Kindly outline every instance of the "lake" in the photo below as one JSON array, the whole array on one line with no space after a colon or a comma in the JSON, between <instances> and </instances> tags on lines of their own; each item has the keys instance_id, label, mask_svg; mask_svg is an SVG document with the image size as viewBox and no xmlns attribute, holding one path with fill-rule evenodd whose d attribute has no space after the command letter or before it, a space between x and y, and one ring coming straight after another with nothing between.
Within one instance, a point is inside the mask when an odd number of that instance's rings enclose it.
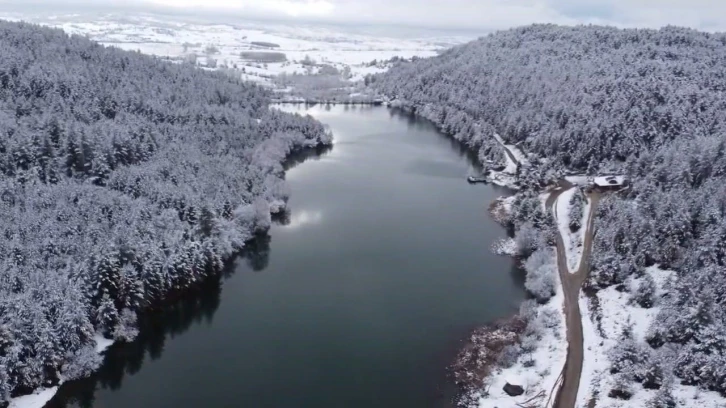
<instances>
[{"instance_id":1,"label":"lake","mask_svg":"<svg viewBox=\"0 0 726 408\"><path fill-rule=\"evenodd\" d=\"M493 255L489 247L506 233L487 213L490 202L507 191L490 185L466 183L466 176L474 161L459 144L439 133L429 122L382 107L288 107L284 110L307 112L330 126L335 136L334 148L299 159L286 173L291 190L290 213L237 259L220 281L208 281L199 290L143 320L140 338L135 343L111 347L101 370L91 378L64 385L48 407L164 408L209 407L448 407L454 390L445 370L471 329L512 314L524 298L523 274L510 258Z\"/></svg>"}]
</instances>

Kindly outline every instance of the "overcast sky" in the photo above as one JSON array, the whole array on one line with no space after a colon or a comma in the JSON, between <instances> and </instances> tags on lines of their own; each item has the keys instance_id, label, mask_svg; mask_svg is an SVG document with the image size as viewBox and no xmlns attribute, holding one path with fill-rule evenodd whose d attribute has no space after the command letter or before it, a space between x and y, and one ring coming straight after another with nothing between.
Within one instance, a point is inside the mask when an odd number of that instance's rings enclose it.
<instances>
[{"instance_id":1,"label":"overcast sky","mask_svg":"<svg viewBox=\"0 0 726 408\"><path fill-rule=\"evenodd\" d=\"M301 21L320 21L334 23L353 23L396 24L442 28L473 29L487 31L534 23L552 23L567 24L590 23L632 27L659 27L670 24L690 27L712 31L726 31L726 0L0 0L0 5L29 7L39 11L44 8L61 6L67 8L86 6L105 8L110 5L128 10L133 9L163 10L195 14L217 14L225 16L237 15L249 18L268 18Z\"/></svg>"}]
</instances>

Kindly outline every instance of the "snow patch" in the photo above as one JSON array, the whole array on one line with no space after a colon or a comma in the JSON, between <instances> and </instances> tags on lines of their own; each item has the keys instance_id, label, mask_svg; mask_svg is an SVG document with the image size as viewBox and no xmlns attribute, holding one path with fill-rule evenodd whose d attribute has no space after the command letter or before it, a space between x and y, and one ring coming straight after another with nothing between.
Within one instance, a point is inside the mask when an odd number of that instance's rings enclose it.
<instances>
[{"instance_id":1,"label":"snow patch","mask_svg":"<svg viewBox=\"0 0 726 408\"><path fill-rule=\"evenodd\" d=\"M503 210L508 214L512 213L513 206L515 201L516 201L516 196L513 195L508 197L501 199L502 205Z\"/></svg>"},{"instance_id":2,"label":"snow patch","mask_svg":"<svg viewBox=\"0 0 726 408\"><path fill-rule=\"evenodd\" d=\"M94 336L94 340L96 344L95 349L98 354L102 353L108 349L113 343L114 345L114 340L105 338L102 334L98 333Z\"/></svg>"},{"instance_id":3,"label":"snow patch","mask_svg":"<svg viewBox=\"0 0 726 408\"><path fill-rule=\"evenodd\" d=\"M611 186L623 186L626 180L624 176L601 176L599 177L595 177L593 181L595 185L602 187Z\"/></svg>"},{"instance_id":4,"label":"snow patch","mask_svg":"<svg viewBox=\"0 0 726 408\"><path fill-rule=\"evenodd\" d=\"M8 408L42 408L51 400L58 390L60 385L64 382L62 378L61 379L58 386L37 389L31 394L17 397L10 399ZM101 333L96 333L93 338L95 342L95 351L100 354L106 351L115 341L112 339L107 339Z\"/></svg>"},{"instance_id":5,"label":"snow patch","mask_svg":"<svg viewBox=\"0 0 726 408\"><path fill-rule=\"evenodd\" d=\"M726 406L726 402L720 394L716 392L701 390L693 386L687 386L676 383L674 385L672 393L677 402L678 406L687 407L691 406L701 408L723 408ZM654 391L648 391L649 394L654 395Z\"/></svg>"},{"instance_id":6,"label":"snow patch","mask_svg":"<svg viewBox=\"0 0 726 408\"><path fill-rule=\"evenodd\" d=\"M501 172L491 171L490 172L488 177L491 183L497 185L504 187L507 187L515 190L519 188L516 185L516 177L512 174L507 174L506 170Z\"/></svg>"},{"instance_id":7,"label":"snow patch","mask_svg":"<svg viewBox=\"0 0 726 408\"><path fill-rule=\"evenodd\" d=\"M9 408L43 408L47 402L51 400L57 391L59 386L52 387L38 390L35 393L14 398L10 400Z\"/></svg>"},{"instance_id":8,"label":"snow patch","mask_svg":"<svg viewBox=\"0 0 726 408\"><path fill-rule=\"evenodd\" d=\"M591 301L584 294L580 295L579 301L583 322L583 344L584 350L583 367L578 395L578 406L587 406L588 401L597 393L598 407L607 406L613 406L614 402L622 403L623 401L606 397L613 384L613 376L608 372L611 364L608 354L609 350L617 344L623 331L629 323L633 325L634 339L640 342L644 340L645 334L651 322L658 312L658 308L645 309L629 304L630 293L617 291L614 286L600 291L596 294L599 305L600 323L596 325L596 317L592 314ZM628 403L639 407L644 406L648 398L640 400L642 394L639 386L634 386L635 395Z\"/></svg>"},{"instance_id":9,"label":"snow patch","mask_svg":"<svg viewBox=\"0 0 726 408\"><path fill-rule=\"evenodd\" d=\"M658 265L654 265L646 268L646 272L652 277L656 285L656 298L662 296L665 292L664 288L667 283L675 279L676 275L675 271L661 269Z\"/></svg>"}]
</instances>

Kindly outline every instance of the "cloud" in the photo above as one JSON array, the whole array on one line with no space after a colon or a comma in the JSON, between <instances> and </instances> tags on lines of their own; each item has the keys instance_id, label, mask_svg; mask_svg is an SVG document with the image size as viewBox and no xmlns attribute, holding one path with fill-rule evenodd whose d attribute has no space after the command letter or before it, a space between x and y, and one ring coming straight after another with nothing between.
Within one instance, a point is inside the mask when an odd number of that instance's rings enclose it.
<instances>
[{"instance_id":1,"label":"cloud","mask_svg":"<svg viewBox=\"0 0 726 408\"><path fill-rule=\"evenodd\" d=\"M678 25L713 31L726 31L726 1L718 0L124 0L0 0L0 4L39 4L61 6L72 4L99 7L147 8L160 9L191 14L215 14L226 17L261 18L351 24L389 24L488 31L535 23L580 24L605 24L623 27L646 27L655 28L667 25Z\"/></svg>"}]
</instances>

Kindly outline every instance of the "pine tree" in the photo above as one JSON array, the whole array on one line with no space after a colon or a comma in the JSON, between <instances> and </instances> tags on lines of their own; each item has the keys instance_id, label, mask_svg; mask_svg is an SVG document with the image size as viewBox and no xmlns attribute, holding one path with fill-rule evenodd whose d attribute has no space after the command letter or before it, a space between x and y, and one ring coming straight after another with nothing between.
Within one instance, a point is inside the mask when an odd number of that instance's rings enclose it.
<instances>
[{"instance_id":1,"label":"pine tree","mask_svg":"<svg viewBox=\"0 0 726 408\"><path fill-rule=\"evenodd\" d=\"M660 389L664 382L665 378L665 374L662 366L662 362L656 358L652 358L646 367L644 374L643 387L647 389Z\"/></svg>"},{"instance_id":2,"label":"pine tree","mask_svg":"<svg viewBox=\"0 0 726 408\"><path fill-rule=\"evenodd\" d=\"M585 196L579 188L575 188L575 192L572 195L570 200L568 209L569 223L569 228L573 233L577 231L581 228L581 221L583 217Z\"/></svg>"},{"instance_id":3,"label":"pine tree","mask_svg":"<svg viewBox=\"0 0 726 408\"><path fill-rule=\"evenodd\" d=\"M652 399L647 402L646 408L674 408L678 406L677 402L672 393L670 384L667 384L661 388Z\"/></svg>"},{"instance_id":4,"label":"pine tree","mask_svg":"<svg viewBox=\"0 0 726 408\"><path fill-rule=\"evenodd\" d=\"M9 401L12 390L12 387L10 375L8 373L8 362L4 357L0 356L0 401Z\"/></svg>"},{"instance_id":5,"label":"pine tree","mask_svg":"<svg viewBox=\"0 0 726 408\"><path fill-rule=\"evenodd\" d=\"M656 289L656 285L654 280L650 274L646 273L643 276L641 281L638 286L636 291L633 295L633 301L643 308L651 308L654 304Z\"/></svg>"},{"instance_id":6,"label":"pine tree","mask_svg":"<svg viewBox=\"0 0 726 408\"><path fill-rule=\"evenodd\" d=\"M613 386L608 393L608 397L618 399L624 400L628 400L632 397L633 393L632 385L631 381L622 375L616 375Z\"/></svg>"},{"instance_id":7,"label":"pine tree","mask_svg":"<svg viewBox=\"0 0 726 408\"><path fill-rule=\"evenodd\" d=\"M118 312L114 303L108 294L104 294L100 301L95 313L95 321L97 325L101 330L105 336L110 337L115 329L119 319Z\"/></svg>"},{"instance_id":8,"label":"pine tree","mask_svg":"<svg viewBox=\"0 0 726 408\"><path fill-rule=\"evenodd\" d=\"M81 37L69 37L60 31L26 24L0 22L0 70L0 198L0 330L0 407L11 393L23 393L59 381L59 369L66 380L85 376L98 366L99 358L92 345L95 333L130 340L136 331L135 312L157 304L172 290L183 290L209 276L218 276L227 257L255 232L269 229L269 202L284 201L282 162L291 151L331 144L331 134L316 120L269 110L269 94L254 86L185 65L173 65L147 56L99 46ZM234 207L261 200L245 228L231 220Z\"/></svg>"}]
</instances>

